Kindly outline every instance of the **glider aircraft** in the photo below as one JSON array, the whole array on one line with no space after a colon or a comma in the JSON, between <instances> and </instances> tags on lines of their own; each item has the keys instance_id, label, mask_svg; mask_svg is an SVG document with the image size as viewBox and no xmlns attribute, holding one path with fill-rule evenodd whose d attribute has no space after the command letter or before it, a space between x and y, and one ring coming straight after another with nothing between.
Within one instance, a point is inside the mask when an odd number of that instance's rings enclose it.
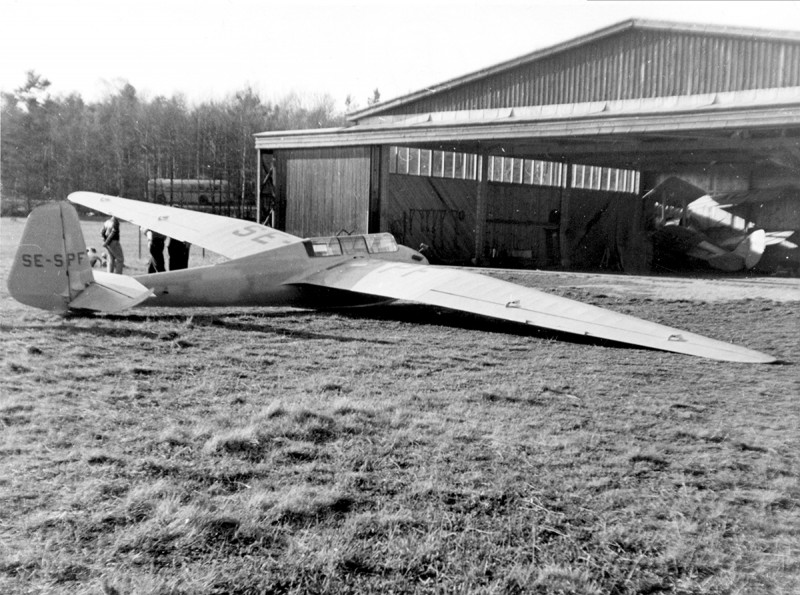
<instances>
[{"instance_id":1,"label":"glider aircraft","mask_svg":"<svg viewBox=\"0 0 800 595\"><path fill-rule=\"evenodd\" d=\"M420 253L400 245L387 233L304 239L256 223L210 214L88 192L75 192L65 201L52 202L35 209L29 217L8 279L10 295L23 304L61 313L72 311L118 312L134 306L188 307L289 306L326 309L398 300L407 300L583 336L725 361L756 363L768 363L776 360L767 354L460 269L430 266ZM72 202L212 251L229 259L219 264L132 277L93 270L89 264L78 216Z\"/></svg>"}]
</instances>

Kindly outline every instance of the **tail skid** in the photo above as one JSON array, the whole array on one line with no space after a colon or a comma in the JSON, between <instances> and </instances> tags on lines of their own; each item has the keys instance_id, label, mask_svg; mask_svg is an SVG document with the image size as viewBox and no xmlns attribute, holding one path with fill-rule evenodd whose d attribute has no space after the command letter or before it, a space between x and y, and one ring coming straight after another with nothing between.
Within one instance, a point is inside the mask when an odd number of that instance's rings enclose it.
<instances>
[{"instance_id":1,"label":"tail skid","mask_svg":"<svg viewBox=\"0 0 800 595\"><path fill-rule=\"evenodd\" d=\"M81 309L114 312L131 307L150 297L151 291L130 277L105 273L94 273L89 263L79 219L74 207L64 200L37 207L29 216L8 278L8 289L13 298L24 304L46 310L63 313L73 309Z\"/></svg>"}]
</instances>

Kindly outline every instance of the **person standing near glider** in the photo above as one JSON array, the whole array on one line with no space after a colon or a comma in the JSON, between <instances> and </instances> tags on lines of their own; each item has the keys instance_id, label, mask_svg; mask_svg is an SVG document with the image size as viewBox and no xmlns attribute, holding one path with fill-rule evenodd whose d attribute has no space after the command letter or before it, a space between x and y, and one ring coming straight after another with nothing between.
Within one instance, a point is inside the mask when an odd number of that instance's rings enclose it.
<instances>
[{"instance_id":1,"label":"person standing near glider","mask_svg":"<svg viewBox=\"0 0 800 595\"><path fill-rule=\"evenodd\" d=\"M119 220L113 216L104 222L103 228L101 234L103 241L103 246L106 250L108 256L107 263L107 271L110 273L122 274L124 267L124 256L120 241L120 227Z\"/></svg>"},{"instance_id":2,"label":"person standing near glider","mask_svg":"<svg viewBox=\"0 0 800 595\"><path fill-rule=\"evenodd\" d=\"M170 237L167 250L169 257L169 270L171 271L184 269L188 268L189 253L191 244L187 242L181 241Z\"/></svg>"},{"instance_id":3,"label":"person standing near glider","mask_svg":"<svg viewBox=\"0 0 800 595\"><path fill-rule=\"evenodd\" d=\"M164 250L166 237L164 235L149 229L144 232L148 242L148 249L150 257L147 270L148 274L166 271L165 270Z\"/></svg>"}]
</instances>

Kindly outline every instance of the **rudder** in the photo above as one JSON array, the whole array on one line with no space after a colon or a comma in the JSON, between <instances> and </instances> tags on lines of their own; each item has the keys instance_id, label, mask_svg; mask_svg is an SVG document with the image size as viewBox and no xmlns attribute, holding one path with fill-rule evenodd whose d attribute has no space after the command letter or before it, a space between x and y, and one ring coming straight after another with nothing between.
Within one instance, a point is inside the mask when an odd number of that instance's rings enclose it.
<instances>
[{"instance_id":1,"label":"rudder","mask_svg":"<svg viewBox=\"0 0 800 595\"><path fill-rule=\"evenodd\" d=\"M753 268L757 265L764 253L766 246L766 232L762 229L758 229L749 234L733 251L744 259L744 268L748 270Z\"/></svg>"},{"instance_id":2,"label":"rudder","mask_svg":"<svg viewBox=\"0 0 800 595\"><path fill-rule=\"evenodd\" d=\"M71 301L93 282L93 275L86 252L86 247L77 212L71 204L65 201L59 201L36 207L28 217L21 241L11 268L7 284L8 289L13 298L26 305L58 312L67 312Z\"/></svg>"}]
</instances>

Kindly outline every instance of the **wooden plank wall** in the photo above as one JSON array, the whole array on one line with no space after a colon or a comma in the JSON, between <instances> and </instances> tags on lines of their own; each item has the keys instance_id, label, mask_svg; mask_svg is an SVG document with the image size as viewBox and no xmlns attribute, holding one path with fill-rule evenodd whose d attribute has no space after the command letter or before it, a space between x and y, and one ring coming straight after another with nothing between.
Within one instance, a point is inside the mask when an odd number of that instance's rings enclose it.
<instances>
[{"instance_id":1,"label":"wooden plank wall","mask_svg":"<svg viewBox=\"0 0 800 595\"><path fill-rule=\"evenodd\" d=\"M288 150L276 152L276 168L278 192L282 194L286 208L285 231L301 237L334 235L343 230L354 233L366 233L368 229L370 186L370 147L348 147L344 148Z\"/></svg>"}]
</instances>

